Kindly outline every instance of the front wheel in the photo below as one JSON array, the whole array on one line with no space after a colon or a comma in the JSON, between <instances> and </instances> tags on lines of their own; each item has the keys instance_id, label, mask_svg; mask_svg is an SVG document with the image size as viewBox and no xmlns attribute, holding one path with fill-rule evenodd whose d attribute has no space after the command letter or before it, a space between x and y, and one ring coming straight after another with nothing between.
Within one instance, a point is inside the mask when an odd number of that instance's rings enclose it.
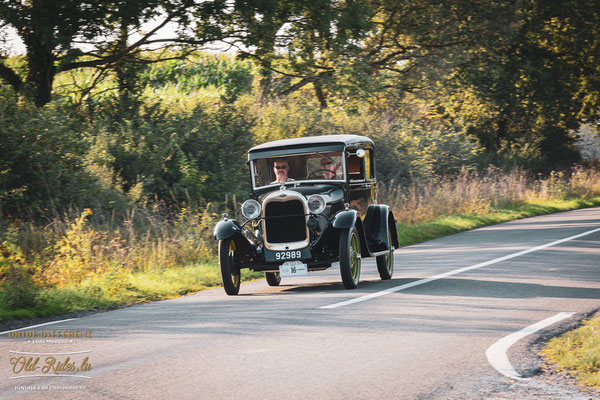
<instances>
[{"instance_id":1,"label":"front wheel","mask_svg":"<svg viewBox=\"0 0 600 400\"><path fill-rule=\"evenodd\" d=\"M353 289L357 287L360 275L361 265L360 243L357 229L353 227L351 228L342 230L340 237L339 257L340 271L343 283L346 289Z\"/></svg>"},{"instance_id":2,"label":"front wheel","mask_svg":"<svg viewBox=\"0 0 600 400\"><path fill-rule=\"evenodd\" d=\"M280 273L278 272L265 272L265 277L267 282L269 286L279 286L281 281Z\"/></svg>"},{"instance_id":3,"label":"front wheel","mask_svg":"<svg viewBox=\"0 0 600 400\"><path fill-rule=\"evenodd\" d=\"M231 239L224 239L219 241L219 261L223 287L225 291L228 295L237 295L239 292L241 277L240 269L236 261L236 247L235 242Z\"/></svg>"}]
</instances>

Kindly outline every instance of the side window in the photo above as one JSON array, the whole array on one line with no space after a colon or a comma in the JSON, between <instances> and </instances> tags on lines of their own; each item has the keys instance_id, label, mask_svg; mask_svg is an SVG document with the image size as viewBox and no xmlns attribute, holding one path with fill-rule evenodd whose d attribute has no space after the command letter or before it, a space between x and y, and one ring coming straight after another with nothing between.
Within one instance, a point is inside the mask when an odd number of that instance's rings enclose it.
<instances>
[{"instance_id":1,"label":"side window","mask_svg":"<svg viewBox=\"0 0 600 400\"><path fill-rule=\"evenodd\" d=\"M363 159L362 159L355 155L349 155L347 159L347 163L348 175L349 180L364 180L365 178L363 164Z\"/></svg>"}]
</instances>

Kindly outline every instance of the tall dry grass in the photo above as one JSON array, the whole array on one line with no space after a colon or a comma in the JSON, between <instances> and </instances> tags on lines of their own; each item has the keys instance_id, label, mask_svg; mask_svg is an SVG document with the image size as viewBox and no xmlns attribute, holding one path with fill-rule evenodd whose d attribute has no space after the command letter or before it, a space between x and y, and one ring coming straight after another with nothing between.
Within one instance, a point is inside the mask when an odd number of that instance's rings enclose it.
<instances>
[{"instance_id":1,"label":"tall dry grass","mask_svg":"<svg viewBox=\"0 0 600 400\"><path fill-rule=\"evenodd\" d=\"M150 209L133 208L126 212L126 216L120 223L116 223L113 216L97 215L90 209L85 209L76 215L68 216L55 216L47 224L39 225L12 221L6 228L3 236L0 240L0 282L8 283L18 278L18 284L24 284L22 277L27 275L31 284L38 286L52 286L59 287L78 284L85 280L108 274L118 274L178 267L214 259L216 254L216 248L212 234L215 225L220 216L216 207L209 204L199 209L179 208L176 213L167 213L158 208Z\"/></svg>"},{"instance_id":2,"label":"tall dry grass","mask_svg":"<svg viewBox=\"0 0 600 400\"><path fill-rule=\"evenodd\" d=\"M403 187L392 184L387 185L380 184L378 190L379 202L390 205L398 222L402 224L412 224L430 221L444 215L461 214L475 214L484 215L495 209L517 205L527 202L535 202L572 197L588 197L600 195L600 171L595 169L575 168L569 175L562 172L553 172L547 177L534 176L522 170L505 173L494 167L490 167L484 174L464 169L455 177L442 177L434 181Z\"/></svg>"}]
</instances>

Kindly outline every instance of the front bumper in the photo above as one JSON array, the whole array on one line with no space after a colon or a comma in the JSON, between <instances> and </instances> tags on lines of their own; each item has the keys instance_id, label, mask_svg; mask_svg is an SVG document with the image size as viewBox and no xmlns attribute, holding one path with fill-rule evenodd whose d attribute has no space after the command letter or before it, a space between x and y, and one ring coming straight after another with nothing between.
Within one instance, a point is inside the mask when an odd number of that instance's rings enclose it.
<instances>
[{"instance_id":1,"label":"front bumper","mask_svg":"<svg viewBox=\"0 0 600 400\"><path fill-rule=\"evenodd\" d=\"M302 249L294 251L281 251L281 252L264 249L263 248L262 257L251 262L239 264L241 268L249 268L256 271L271 272L275 272L279 271L279 266L288 261L301 261L307 265L309 271L323 270L331 266L331 261L320 259L313 254L310 247L306 247ZM299 257L294 254L290 254L288 258L288 253L296 253L300 253ZM278 259L278 253L280 254Z\"/></svg>"}]
</instances>

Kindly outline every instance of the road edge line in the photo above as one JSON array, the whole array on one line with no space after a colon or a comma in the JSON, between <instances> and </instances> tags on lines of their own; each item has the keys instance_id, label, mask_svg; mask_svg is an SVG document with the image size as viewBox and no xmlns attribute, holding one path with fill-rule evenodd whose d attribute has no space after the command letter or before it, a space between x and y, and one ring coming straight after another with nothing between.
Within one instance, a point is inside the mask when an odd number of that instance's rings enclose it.
<instances>
[{"instance_id":1,"label":"road edge line","mask_svg":"<svg viewBox=\"0 0 600 400\"><path fill-rule=\"evenodd\" d=\"M502 338L490 346L486 352L486 357L489 363L499 372L503 375L511 379L524 381L530 379L523 377L515 370L507 356L508 349L519 340L549 326L574 315L574 312L562 312L545 319Z\"/></svg>"}]
</instances>

